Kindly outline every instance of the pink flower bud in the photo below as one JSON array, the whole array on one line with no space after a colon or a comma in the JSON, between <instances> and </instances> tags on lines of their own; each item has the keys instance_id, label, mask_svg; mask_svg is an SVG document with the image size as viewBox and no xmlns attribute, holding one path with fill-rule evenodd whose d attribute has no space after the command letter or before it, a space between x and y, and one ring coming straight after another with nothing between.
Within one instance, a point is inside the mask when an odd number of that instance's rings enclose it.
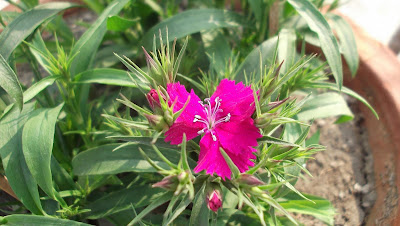
<instances>
[{"instance_id":1,"label":"pink flower bud","mask_svg":"<svg viewBox=\"0 0 400 226\"><path fill-rule=\"evenodd\" d=\"M209 209L215 212L217 212L222 206L222 198L220 193L219 190L213 190L213 192L207 198L207 205Z\"/></svg>"},{"instance_id":2,"label":"pink flower bud","mask_svg":"<svg viewBox=\"0 0 400 226\"><path fill-rule=\"evenodd\" d=\"M151 127L158 131L160 131L167 130L169 127L167 123L165 121L163 117L164 116L156 115L144 114L144 115L148 121Z\"/></svg>"},{"instance_id":3,"label":"pink flower bud","mask_svg":"<svg viewBox=\"0 0 400 226\"><path fill-rule=\"evenodd\" d=\"M156 69L157 67L157 65L153 58L151 57L145 49L146 48L142 47L143 50L145 55L147 66L150 70Z\"/></svg>"},{"instance_id":4,"label":"pink flower bud","mask_svg":"<svg viewBox=\"0 0 400 226\"><path fill-rule=\"evenodd\" d=\"M243 185L253 186L257 186L265 184L265 183L257 178L253 175L245 174L241 174L238 180L239 183Z\"/></svg>"},{"instance_id":5,"label":"pink flower bud","mask_svg":"<svg viewBox=\"0 0 400 226\"><path fill-rule=\"evenodd\" d=\"M146 97L150 106L153 111L157 109L160 109L161 107L161 106L158 94L156 90L155 89L151 89L149 93L146 94Z\"/></svg>"},{"instance_id":6,"label":"pink flower bud","mask_svg":"<svg viewBox=\"0 0 400 226\"><path fill-rule=\"evenodd\" d=\"M171 190L172 191L176 189L178 182L176 176L172 175L170 176L164 177L161 181L156 183L152 185L153 188L156 187L162 188L167 190Z\"/></svg>"}]
</instances>

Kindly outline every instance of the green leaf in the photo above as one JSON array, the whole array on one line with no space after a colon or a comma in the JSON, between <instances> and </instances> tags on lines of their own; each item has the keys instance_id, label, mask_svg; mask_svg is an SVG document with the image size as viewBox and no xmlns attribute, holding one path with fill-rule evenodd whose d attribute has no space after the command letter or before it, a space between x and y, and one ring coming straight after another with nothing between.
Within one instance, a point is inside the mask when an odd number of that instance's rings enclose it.
<instances>
[{"instance_id":1,"label":"green leaf","mask_svg":"<svg viewBox=\"0 0 400 226\"><path fill-rule=\"evenodd\" d=\"M297 143L300 145L305 145L302 141L307 135L309 131L309 127L305 130L303 131L301 126L298 124L292 123L290 123L285 125L285 127L283 135L283 139L289 141L287 142ZM289 165L292 163L284 163L284 171L286 175L285 177L286 181L289 181L290 184L294 186L297 182L298 180L298 176L299 176L301 172L301 168L296 165ZM285 195L289 192L291 191L291 190L286 183L286 186L281 187L278 194L273 197L280 197ZM299 158L294 160L301 165L305 163L306 162L304 158Z\"/></svg>"},{"instance_id":2,"label":"green leaf","mask_svg":"<svg viewBox=\"0 0 400 226\"><path fill-rule=\"evenodd\" d=\"M130 19L123 18L119 16L110 16L107 20L107 29L113 31L124 31L129 28L136 24L139 20L139 18L133 19L134 20Z\"/></svg>"},{"instance_id":3,"label":"green leaf","mask_svg":"<svg viewBox=\"0 0 400 226\"><path fill-rule=\"evenodd\" d=\"M265 193L262 197L262 200L267 203L271 206L277 209L281 212L291 221L295 224L298 225L295 219L290 215L286 209L277 202L274 198L269 195Z\"/></svg>"},{"instance_id":4,"label":"green leaf","mask_svg":"<svg viewBox=\"0 0 400 226\"><path fill-rule=\"evenodd\" d=\"M99 69L88 70L81 73L75 76L74 81L77 83L96 83L110 85L114 85L128 87L137 87L136 83L133 82L129 76L127 71L117 69L107 68L97 68Z\"/></svg>"},{"instance_id":5,"label":"green leaf","mask_svg":"<svg viewBox=\"0 0 400 226\"><path fill-rule=\"evenodd\" d=\"M39 2L38 0L21 0L22 3L29 8L32 8L40 3Z\"/></svg>"},{"instance_id":6,"label":"green leaf","mask_svg":"<svg viewBox=\"0 0 400 226\"><path fill-rule=\"evenodd\" d=\"M223 199L223 207L226 208L236 208L239 202L239 200L238 196L225 187L222 187Z\"/></svg>"},{"instance_id":7,"label":"green leaf","mask_svg":"<svg viewBox=\"0 0 400 226\"><path fill-rule=\"evenodd\" d=\"M190 166L189 166L187 153L186 146L186 135L184 132L181 146L181 156L180 160L179 165L185 171L190 171Z\"/></svg>"},{"instance_id":8,"label":"green leaf","mask_svg":"<svg viewBox=\"0 0 400 226\"><path fill-rule=\"evenodd\" d=\"M103 48L99 49L96 55L94 62L94 67L97 68L108 68L115 65L115 64L120 63L120 61L114 54L114 53L118 53L119 55L128 57L129 58L134 58L137 54L137 50L136 48L132 48L132 46L125 44L113 44L106 46Z\"/></svg>"},{"instance_id":9,"label":"green leaf","mask_svg":"<svg viewBox=\"0 0 400 226\"><path fill-rule=\"evenodd\" d=\"M286 146L301 147L298 145L281 139L266 135L264 135L264 136L256 140L259 142L274 144L282 145Z\"/></svg>"},{"instance_id":10,"label":"green leaf","mask_svg":"<svg viewBox=\"0 0 400 226\"><path fill-rule=\"evenodd\" d=\"M306 0L287 0L305 20L312 31L316 32L319 38L321 45L322 50L326 58L331 69L337 85L340 91L343 83L343 76L341 56L338 43L329 25L323 16L318 10L310 1Z\"/></svg>"},{"instance_id":11,"label":"green leaf","mask_svg":"<svg viewBox=\"0 0 400 226\"><path fill-rule=\"evenodd\" d=\"M354 117L346 102L341 94L335 93L329 92L331 93L325 93L310 97L304 104L301 110L297 115L298 119L302 121L305 121L313 119L330 117L333 116L340 116L336 123L341 123L346 122L353 119Z\"/></svg>"},{"instance_id":12,"label":"green leaf","mask_svg":"<svg viewBox=\"0 0 400 226\"><path fill-rule=\"evenodd\" d=\"M329 225L334 225L334 220L335 210L329 200L315 196L304 194L303 195L312 201L310 201L303 199L294 193L290 193L284 197L288 201L279 202L280 205L288 211L303 214L310 215L324 222Z\"/></svg>"},{"instance_id":13,"label":"green leaf","mask_svg":"<svg viewBox=\"0 0 400 226\"><path fill-rule=\"evenodd\" d=\"M245 74L248 76L252 74L259 75L261 74L260 69L260 56L262 59L262 66L270 67L270 66L274 65L274 53L278 43L278 37L273 37L263 42L263 43L253 50L250 53L245 59L239 67L238 73L236 75L235 80L240 81L245 81Z\"/></svg>"},{"instance_id":14,"label":"green leaf","mask_svg":"<svg viewBox=\"0 0 400 226\"><path fill-rule=\"evenodd\" d=\"M71 68L71 72L73 76L90 68L92 64L95 57L95 54L107 30L107 21L108 17L117 14L130 0L114 0L102 13L99 17L91 26L81 37L74 46L71 52L71 56L75 56Z\"/></svg>"},{"instance_id":15,"label":"green leaf","mask_svg":"<svg viewBox=\"0 0 400 226\"><path fill-rule=\"evenodd\" d=\"M23 103L26 103L32 99L38 94L46 88L54 83L60 76L53 76L55 75L46 77L39 81L35 83L30 87L23 93ZM14 104L11 104L7 106L7 107L4 111L3 115L0 116L0 119L9 112L11 111L14 106Z\"/></svg>"},{"instance_id":16,"label":"green leaf","mask_svg":"<svg viewBox=\"0 0 400 226\"><path fill-rule=\"evenodd\" d=\"M152 202L131 221L128 225L129 226L134 225L137 223L146 215L159 206L170 200L173 195L173 192L167 192Z\"/></svg>"},{"instance_id":17,"label":"green leaf","mask_svg":"<svg viewBox=\"0 0 400 226\"><path fill-rule=\"evenodd\" d=\"M71 3L65 2L53 2L51 3L43 4L39 5L32 9L20 15L7 26L0 35L0 43L2 43L0 47L0 54L7 60L16 47L27 37L41 24L47 19L55 15L61 11L73 7L77 5Z\"/></svg>"},{"instance_id":18,"label":"green leaf","mask_svg":"<svg viewBox=\"0 0 400 226\"><path fill-rule=\"evenodd\" d=\"M138 136L109 136L111 137L106 137L108 138L116 140L126 141L132 144L141 144L145 145L149 147L152 147L153 143L152 144L153 138L154 137ZM153 144L160 148L176 149L178 147L165 142L161 139L157 139L157 141Z\"/></svg>"},{"instance_id":19,"label":"green leaf","mask_svg":"<svg viewBox=\"0 0 400 226\"><path fill-rule=\"evenodd\" d=\"M284 75L288 70L293 65L295 61L296 47L296 35L294 30L292 29L282 29L279 33L278 57L278 62L283 62L280 72Z\"/></svg>"},{"instance_id":20,"label":"green leaf","mask_svg":"<svg viewBox=\"0 0 400 226\"><path fill-rule=\"evenodd\" d=\"M105 6L103 5L101 1L95 0L82 0L89 8L98 14L99 14L103 11Z\"/></svg>"},{"instance_id":21,"label":"green leaf","mask_svg":"<svg viewBox=\"0 0 400 226\"><path fill-rule=\"evenodd\" d=\"M193 226L198 225L207 226L209 223L209 210L207 206L205 190L205 187L206 183L204 183L200 190L197 193L194 200L193 205L193 206L190 218L190 224L188 225Z\"/></svg>"},{"instance_id":22,"label":"green leaf","mask_svg":"<svg viewBox=\"0 0 400 226\"><path fill-rule=\"evenodd\" d=\"M163 168L168 168L168 165L162 161L152 148L137 144L133 144L124 146L115 151L112 150L120 146L120 144L109 144L107 145L99 146L80 153L72 160L73 172L77 175L88 175L111 174L126 172L157 172L144 158L140 153L138 147L141 147L150 158L159 166ZM180 155L178 151L159 147L162 152L169 160L175 164L178 164Z\"/></svg>"},{"instance_id":23,"label":"green leaf","mask_svg":"<svg viewBox=\"0 0 400 226\"><path fill-rule=\"evenodd\" d=\"M7 221L6 225L13 225L17 226L22 225L33 225L52 226L56 225L63 226L89 226L89 224L87 224L75 221L63 219L47 216L39 216L31 215L19 214L16 214L12 215L8 215L3 218Z\"/></svg>"},{"instance_id":24,"label":"green leaf","mask_svg":"<svg viewBox=\"0 0 400 226\"><path fill-rule=\"evenodd\" d=\"M320 130L318 129L310 138L306 140L305 146L313 145L317 145L319 144L320 136Z\"/></svg>"},{"instance_id":25,"label":"green leaf","mask_svg":"<svg viewBox=\"0 0 400 226\"><path fill-rule=\"evenodd\" d=\"M167 226L172 224L172 223L186 208L192 201L192 200L193 199L189 198L189 194L186 194L176 208L169 218L165 221L163 222L163 226Z\"/></svg>"},{"instance_id":26,"label":"green leaf","mask_svg":"<svg viewBox=\"0 0 400 226\"><path fill-rule=\"evenodd\" d=\"M188 35L202 31L209 30L217 28L234 27L240 26L244 24L244 18L240 15L229 11L217 9L191 9L193 10L188 10L162 21L150 29L144 36L142 40L143 46L147 49L152 49L153 39L154 35L158 36L160 29L164 41L166 41L166 28L168 28L168 39L172 40L175 38L179 39Z\"/></svg>"},{"instance_id":27,"label":"green leaf","mask_svg":"<svg viewBox=\"0 0 400 226\"><path fill-rule=\"evenodd\" d=\"M217 30L213 30L206 32L202 32L202 39L204 44L205 50L211 62L212 67L220 76L225 74L226 67L228 63L231 56L231 49L228 42L221 31Z\"/></svg>"},{"instance_id":28,"label":"green leaf","mask_svg":"<svg viewBox=\"0 0 400 226\"><path fill-rule=\"evenodd\" d=\"M45 43L42 37L40 32L35 32L31 41L32 42L28 44L30 50L37 61L43 68L47 73L52 74L51 70L50 69L55 65L52 65L51 61L53 57L51 53L47 48Z\"/></svg>"},{"instance_id":29,"label":"green leaf","mask_svg":"<svg viewBox=\"0 0 400 226\"><path fill-rule=\"evenodd\" d=\"M254 14L255 17L258 23L261 23L263 11L264 11L263 1L261 0L249 0L248 2L251 9Z\"/></svg>"},{"instance_id":30,"label":"green leaf","mask_svg":"<svg viewBox=\"0 0 400 226\"><path fill-rule=\"evenodd\" d=\"M57 184L58 188L62 191L65 190L69 190L76 189L75 183L72 178L65 169L61 167L61 166L56 159L52 155L51 164L51 170L53 179L56 184ZM61 194L61 192L60 191L60 196Z\"/></svg>"},{"instance_id":31,"label":"green leaf","mask_svg":"<svg viewBox=\"0 0 400 226\"><path fill-rule=\"evenodd\" d=\"M0 87L4 89L11 97L15 99L16 103L16 104L19 108L21 110L23 106L23 95L21 86L16 75L1 54L0 55Z\"/></svg>"},{"instance_id":32,"label":"green leaf","mask_svg":"<svg viewBox=\"0 0 400 226\"><path fill-rule=\"evenodd\" d=\"M360 101L370 109L377 119L379 119L379 117L377 113L374 109L368 102L368 101L358 94L352 90L346 87L342 87L341 93L342 92L350 96L355 98ZM326 82L323 82L319 83L314 83L313 86L315 88L325 88L333 90L339 91L335 85L331 83Z\"/></svg>"},{"instance_id":33,"label":"green leaf","mask_svg":"<svg viewBox=\"0 0 400 226\"><path fill-rule=\"evenodd\" d=\"M24 124L28 119L30 113L34 108L34 103L25 106L21 113L14 109L0 121L0 153L5 173L12 189L27 209L28 209L33 213L38 215L43 214L43 210L40 201L36 182L32 176L25 161L22 149L22 129Z\"/></svg>"},{"instance_id":34,"label":"green leaf","mask_svg":"<svg viewBox=\"0 0 400 226\"><path fill-rule=\"evenodd\" d=\"M254 218L247 215L242 211L235 208L223 208L218 214L217 224L215 225L260 225L260 222L255 219Z\"/></svg>"},{"instance_id":35,"label":"green leaf","mask_svg":"<svg viewBox=\"0 0 400 226\"><path fill-rule=\"evenodd\" d=\"M60 78L61 77L57 75L54 75L46 77L35 83L30 87L23 93L24 97L23 99L24 103L28 102L29 101L46 88L54 83L56 80Z\"/></svg>"},{"instance_id":36,"label":"green leaf","mask_svg":"<svg viewBox=\"0 0 400 226\"><path fill-rule=\"evenodd\" d=\"M138 186L137 185L117 191L113 192L98 199L84 206L85 209L90 209L91 211L84 215L89 219L96 219L105 217L114 213L129 209L132 204L135 208L139 208L153 203L156 199L160 197L162 189L156 188L152 188L147 185L142 185Z\"/></svg>"},{"instance_id":37,"label":"green leaf","mask_svg":"<svg viewBox=\"0 0 400 226\"><path fill-rule=\"evenodd\" d=\"M62 104L54 108L41 108L33 111L30 117L24 126L22 136L23 153L28 167L33 177L41 188L52 198L55 199L51 169L51 161L55 128L57 118L64 104Z\"/></svg>"},{"instance_id":38,"label":"green leaf","mask_svg":"<svg viewBox=\"0 0 400 226\"><path fill-rule=\"evenodd\" d=\"M359 58L356 41L351 27L342 17L334 14L329 14L328 17L331 20L333 29L335 30L339 40L340 50L344 57L353 77L355 76L358 69L359 63Z\"/></svg>"},{"instance_id":39,"label":"green leaf","mask_svg":"<svg viewBox=\"0 0 400 226\"><path fill-rule=\"evenodd\" d=\"M238 177L240 174L240 170L238 168L234 163L227 153L222 149L224 148L220 148L220 151L229 167L232 172L233 176L233 178L238 178Z\"/></svg>"}]
</instances>

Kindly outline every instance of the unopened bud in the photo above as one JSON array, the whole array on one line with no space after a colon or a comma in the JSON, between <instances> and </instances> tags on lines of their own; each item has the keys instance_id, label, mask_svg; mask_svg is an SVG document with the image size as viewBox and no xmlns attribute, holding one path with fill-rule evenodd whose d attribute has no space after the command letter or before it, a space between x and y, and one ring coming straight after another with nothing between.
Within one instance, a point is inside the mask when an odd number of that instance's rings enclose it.
<instances>
[{"instance_id":1,"label":"unopened bud","mask_svg":"<svg viewBox=\"0 0 400 226\"><path fill-rule=\"evenodd\" d=\"M162 69L160 65L156 63L156 62L144 48L143 46L142 48L144 52L147 65L149 74L150 78L151 76L156 82L156 83L160 85L163 84L164 76L163 70Z\"/></svg>"},{"instance_id":2,"label":"unopened bud","mask_svg":"<svg viewBox=\"0 0 400 226\"><path fill-rule=\"evenodd\" d=\"M190 178L188 176L190 175L188 173L184 171L185 172L181 172L177 177L180 182L185 181Z\"/></svg>"},{"instance_id":3,"label":"unopened bud","mask_svg":"<svg viewBox=\"0 0 400 226\"><path fill-rule=\"evenodd\" d=\"M154 60L148 53L142 45L143 52L144 52L147 65L147 67L151 70L156 70L158 66Z\"/></svg>"},{"instance_id":4,"label":"unopened bud","mask_svg":"<svg viewBox=\"0 0 400 226\"><path fill-rule=\"evenodd\" d=\"M175 175L171 175L171 176L164 177L161 181L156 183L152 185L153 188L156 187L162 188L167 190L174 191L176 189L178 182L177 177Z\"/></svg>"},{"instance_id":5,"label":"unopened bud","mask_svg":"<svg viewBox=\"0 0 400 226\"><path fill-rule=\"evenodd\" d=\"M167 124L167 125L172 126L173 122L174 124L173 113L170 111L165 111L164 114L164 119Z\"/></svg>"},{"instance_id":6,"label":"unopened bud","mask_svg":"<svg viewBox=\"0 0 400 226\"><path fill-rule=\"evenodd\" d=\"M207 196L207 205L209 209L215 212L217 212L222 206L222 197L220 191L216 189L217 190L213 190L211 194Z\"/></svg>"},{"instance_id":7,"label":"unopened bud","mask_svg":"<svg viewBox=\"0 0 400 226\"><path fill-rule=\"evenodd\" d=\"M169 128L168 124L167 124L162 116L158 115L156 115L144 114L144 115L148 121L151 127L157 131L164 131L168 129Z\"/></svg>"},{"instance_id":8,"label":"unopened bud","mask_svg":"<svg viewBox=\"0 0 400 226\"><path fill-rule=\"evenodd\" d=\"M161 109L161 106L158 94L156 90L155 89L151 89L149 93L146 94L146 98L152 110L155 111Z\"/></svg>"},{"instance_id":9,"label":"unopened bud","mask_svg":"<svg viewBox=\"0 0 400 226\"><path fill-rule=\"evenodd\" d=\"M254 124L259 128L264 128L269 126L272 121L272 119L276 117L276 114L274 113L265 113L259 116L254 120Z\"/></svg>"},{"instance_id":10,"label":"unopened bud","mask_svg":"<svg viewBox=\"0 0 400 226\"><path fill-rule=\"evenodd\" d=\"M280 106L286 102L289 98L288 96L287 98L286 98L282 100L275 101L268 103L269 110L271 110Z\"/></svg>"},{"instance_id":11,"label":"unopened bud","mask_svg":"<svg viewBox=\"0 0 400 226\"><path fill-rule=\"evenodd\" d=\"M255 186L257 186L265 184L265 183L257 178L253 175L247 174L241 174L239 178L236 180L238 181L240 185Z\"/></svg>"}]
</instances>

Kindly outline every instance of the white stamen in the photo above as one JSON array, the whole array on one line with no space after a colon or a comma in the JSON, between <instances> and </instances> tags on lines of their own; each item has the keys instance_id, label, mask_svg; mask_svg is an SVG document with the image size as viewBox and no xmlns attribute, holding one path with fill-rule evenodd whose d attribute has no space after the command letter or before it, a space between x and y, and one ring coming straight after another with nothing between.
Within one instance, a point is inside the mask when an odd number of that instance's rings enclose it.
<instances>
[{"instance_id":1,"label":"white stamen","mask_svg":"<svg viewBox=\"0 0 400 226\"><path fill-rule=\"evenodd\" d=\"M232 114L228 113L225 119L225 122L228 122L230 120L231 116L231 115Z\"/></svg>"},{"instance_id":2,"label":"white stamen","mask_svg":"<svg viewBox=\"0 0 400 226\"><path fill-rule=\"evenodd\" d=\"M202 101L198 101L199 105L200 103L202 107L204 107L204 103Z\"/></svg>"},{"instance_id":3,"label":"white stamen","mask_svg":"<svg viewBox=\"0 0 400 226\"><path fill-rule=\"evenodd\" d=\"M218 97L217 96L214 100L215 104L213 108L212 109L211 101L210 97L203 100L208 104L204 104L202 103L204 102L200 101L199 102L204 109L204 111L206 118L203 119L200 115L194 115L193 123L197 122L201 122L206 126L202 129L197 132L199 134L203 134L207 130L210 132L212 137L213 141L217 141L217 138L213 131L216 125L220 123L227 122L229 122L231 118L231 114L229 113L224 117L218 117L219 119L217 120L217 114L223 112L223 110L219 109L221 105L221 101L223 101Z\"/></svg>"},{"instance_id":4,"label":"white stamen","mask_svg":"<svg viewBox=\"0 0 400 226\"><path fill-rule=\"evenodd\" d=\"M212 136L213 141L217 141L217 139L215 135L214 136L213 131L210 131Z\"/></svg>"}]
</instances>

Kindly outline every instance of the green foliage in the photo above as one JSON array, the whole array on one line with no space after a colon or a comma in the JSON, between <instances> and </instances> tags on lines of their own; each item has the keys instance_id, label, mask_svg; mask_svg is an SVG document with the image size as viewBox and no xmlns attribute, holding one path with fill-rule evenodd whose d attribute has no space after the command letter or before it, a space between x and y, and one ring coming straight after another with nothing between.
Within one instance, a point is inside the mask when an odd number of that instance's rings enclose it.
<instances>
[{"instance_id":1,"label":"green foliage","mask_svg":"<svg viewBox=\"0 0 400 226\"><path fill-rule=\"evenodd\" d=\"M331 68L332 72L337 84L339 89L341 89L343 81L343 75L341 58L339 50L339 46L335 37L329 25L324 17L312 3L306 0L287 0L298 12L306 21L311 30L317 33L323 52Z\"/></svg>"},{"instance_id":2,"label":"green foliage","mask_svg":"<svg viewBox=\"0 0 400 226\"><path fill-rule=\"evenodd\" d=\"M51 169L51 160L56 120L63 105L63 103L57 107L52 109L41 108L33 111L24 126L22 134L22 147L26 163L33 177L41 188L52 198L55 199ZM37 137L32 136L34 133Z\"/></svg>"},{"instance_id":3,"label":"green foliage","mask_svg":"<svg viewBox=\"0 0 400 226\"><path fill-rule=\"evenodd\" d=\"M23 96L22 89L18 81L18 79L16 75L9 65L8 65L6 61L0 53L0 74L1 88L3 88L9 95L15 99L16 103L20 110L22 109L23 105Z\"/></svg>"},{"instance_id":4,"label":"green foliage","mask_svg":"<svg viewBox=\"0 0 400 226\"><path fill-rule=\"evenodd\" d=\"M16 47L27 37L32 34L35 29L47 19L53 16L63 10L76 6L72 3L58 2L56 3L49 3L37 6L31 10L27 11L19 16L8 25L0 35L0 42L4 44L0 48L0 55L2 55L4 59L8 60L8 59ZM20 32L14 32L18 30Z\"/></svg>"},{"instance_id":5,"label":"green foliage","mask_svg":"<svg viewBox=\"0 0 400 226\"><path fill-rule=\"evenodd\" d=\"M303 165L314 153L325 149L318 144L319 132L307 139L312 119L338 116L338 124L354 118L344 98L345 94L360 100L378 117L371 105L361 96L342 85L341 52L354 76L359 64L355 40L347 23L340 16L318 12L323 1L292 0L272 1L252 0L242 1L240 10L218 1L188 1L186 5L172 1L84 0L85 6L99 15L92 24L84 24L87 30L75 41L62 13L67 9L80 6L64 2L41 4L36 0L24 0L15 4L22 13L0 13L3 30L0 35L0 153L2 163L0 168L18 199L16 212L0 219L0 223L19 225L31 224L52 225L85 225L104 218L117 225L234 225L238 224L265 225L294 225L299 224L290 212L310 215L328 224L333 224L334 209L328 200L299 192L295 186L298 179L309 172ZM232 179L223 180L217 176L194 172L200 149L198 138L186 140L186 134L178 147L164 142L164 135L191 102L189 97L181 110L174 111L175 104L166 91L168 84L180 81L189 91L192 87L201 98L209 97L224 77L253 86L256 110L252 117L263 136L258 141L255 165L242 174L224 149L220 150L233 173ZM32 85L21 85L16 68L22 63L28 65L33 72ZM311 55L305 55L305 41L321 46L327 63ZM220 193L222 206L217 212L210 211L210 194ZM330 83L327 68L331 71L337 83Z\"/></svg>"},{"instance_id":6,"label":"green foliage","mask_svg":"<svg viewBox=\"0 0 400 226\"><path fill-rule=\"evenodd\" d=\"M32 213L40 215L44 213L42 207L39 197L39 194L35 180L29 170L23 154L22 133L24 124L28 119L31 112L33 110L34 104L32 103L25 106L22 112L18 112L16 108L0 121L1 142L0 147L0 155L2 159L3 167L11 187L17 196L28 210L29 209Z\"/></svg>"}]
</instances>

